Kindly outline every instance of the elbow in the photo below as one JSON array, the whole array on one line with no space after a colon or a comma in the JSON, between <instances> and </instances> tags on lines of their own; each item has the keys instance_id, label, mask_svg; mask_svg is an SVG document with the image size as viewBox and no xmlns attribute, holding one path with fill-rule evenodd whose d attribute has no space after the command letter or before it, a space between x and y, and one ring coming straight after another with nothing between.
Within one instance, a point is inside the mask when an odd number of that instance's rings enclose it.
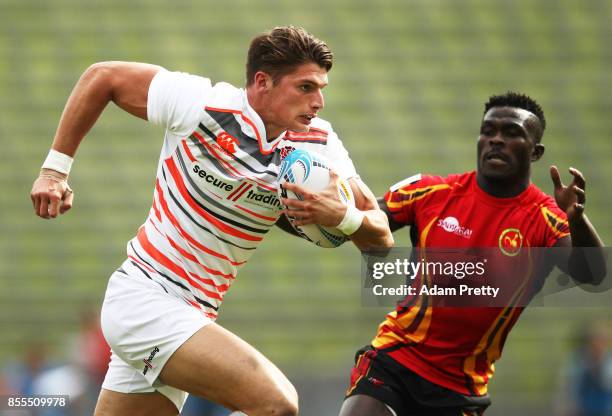
<instances>
[{"instance_id":1,"label":"elbow","mask_svg":"<svg viewBox=\"0 0 612 416\"><path fill-rule=\"evenodd\" d=\"M80 81L89 86L96 89L99 93L105 93L112 97L113 84L116 74L117 67L116 62L108 61L104 62L100 62L90 65L83 74Z\"/></svg>"},{"instance_id":2,"label":"elbow","mask_svg":"<svg viewBox=\"0 0 612 416\"><path fill-rule=\"evenodd\" d=\"M604 281L607 275L607 267L605 263L595 266L591 265L579 271L571 270L570 274L573 280L579 284L587 284L597 286L601 285Z\"/></svg>"},{"instance_id":3,"label":"elbow","mask_svg":"<svg viewBox=\"0 0 612 416\"><path fill-rule=\"evenodd\" d=\"M394 245L394 239L390 231L387 228L387 232L381 234L372 238L370 238L362 242L360 242L353 240L354 242L361 251L368 251L384 249L391 249Z\"/></svg>"},{"instance_id":4,"label":"elbow","mask_svg":"<svg viewBox=\"0 0 612 416\"><path fill-rule=\"evenodd\" d=\"M379 246L379 247L384 248L391 248L394 246L395 242L392 234L389 229L388 231L383 237Z\"/></svg>"}]
</instances>

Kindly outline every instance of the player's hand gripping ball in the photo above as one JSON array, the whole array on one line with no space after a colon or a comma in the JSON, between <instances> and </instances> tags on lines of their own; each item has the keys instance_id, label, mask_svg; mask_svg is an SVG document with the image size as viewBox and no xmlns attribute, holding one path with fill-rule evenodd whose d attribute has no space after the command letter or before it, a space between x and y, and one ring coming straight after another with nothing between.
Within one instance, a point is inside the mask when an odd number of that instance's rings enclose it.
<instances>
[{"instance_id":1,"label":"player's hand gripping ball","mask_svg":"<svg viewBox=\"0 0 612 416\"><path fill-rule=\"evenodd\" d=\"M283 183L293 183L315 192L324 190L329 185L331 167L328 161L321 155L304 150L294 150L282 161L278 178L279 186L278 190L279 198L301 199L300 195L283 188ZM291 224L295 231L303 238L321 247L328 248L338 247L349 239L342 232L333 227L327 227L316 224L295 226L289 217ZM340 201L354 206L355 200L349 184L347 180L340 178L338 185L338 193Z\"/></svg>"}]
</instances>

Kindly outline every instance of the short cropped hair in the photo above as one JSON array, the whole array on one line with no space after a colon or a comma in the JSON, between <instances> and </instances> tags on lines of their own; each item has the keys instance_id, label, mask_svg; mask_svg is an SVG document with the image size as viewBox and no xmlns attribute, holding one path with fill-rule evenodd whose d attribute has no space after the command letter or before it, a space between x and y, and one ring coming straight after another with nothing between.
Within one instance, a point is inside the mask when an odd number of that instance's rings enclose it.
<instances>
[{"instance_id":1,"label":"short cropped hair","mask_svg":"<svg viewBox=\"0 0 612 416\"><path fill-rule=\"evenodd\" d=\"M272 29L255 37L251 42L248 52L246 67L246 76L247 86L254 82L255 74L259 71L263 71L271 75L275 83L284 75L290 72L299 65L306 63L315 63L327 71L331 69L333 62L333 55L326 43L316 38L301 27L283 26Z\"/></svg>"},{"instance_id":2,"label":"short cropped hair","mask_svg":"<svg viewBox=\"0 0 612 416\"><path fill-rule=\"evenodd\" d=\"M485 105L484 115L493 107L512 107L524 109L534 114L539 119L542 129L538 138L538 141L540 139L546 126L546 121L543 110L539 104L532 98L524 94L508 91L507 93L500 95L494 95L490 96L488 101Z\"/></svg>"}]
</instances>

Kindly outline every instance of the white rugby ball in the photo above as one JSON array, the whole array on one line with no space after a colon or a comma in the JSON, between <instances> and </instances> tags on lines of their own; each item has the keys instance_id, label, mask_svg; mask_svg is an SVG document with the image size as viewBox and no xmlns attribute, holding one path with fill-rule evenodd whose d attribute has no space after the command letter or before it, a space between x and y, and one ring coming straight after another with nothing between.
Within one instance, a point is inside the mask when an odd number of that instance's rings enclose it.
<instances>
[{"instance_id":1,"label":"white rugby ball","mask_svg":"<svg viewBox=\"0 0 612 416\"><path fill-rule=\"evenodd\" d=\"M282 161L278 178L279 186L278 190L279 198L301 199L300 195L285 189L282 185L286 183L292 183L300 185L312 191L321 191L328 186L330 178L329 171L331 166L324 156L306 150L296 149L287 155ZM298 226L294 225L290 218L290 223L296 232L303 238L321 247L328 248L337 247L350 239L334 227L328 227L312 224ZM339 199L346 204L355 205L353 193L347 180L340 178L338 189Z\"/></svg>"}]
</instances>

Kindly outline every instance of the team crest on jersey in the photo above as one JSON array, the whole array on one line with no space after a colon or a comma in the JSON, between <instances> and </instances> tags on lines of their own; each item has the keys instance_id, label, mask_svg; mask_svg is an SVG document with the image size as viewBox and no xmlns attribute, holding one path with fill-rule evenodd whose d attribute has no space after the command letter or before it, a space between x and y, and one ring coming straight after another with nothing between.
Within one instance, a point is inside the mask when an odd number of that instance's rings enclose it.
<instances>
[{"instance_id":1,"label":"team crest on jersey","mask_svg":"<svg viewBox=\"0 0 612 416\"><path fill-rule=\"evenodd\" d=\"M503 230L499 238L499 247L501 251L504 255L512 257L518 255L520 251L523 244L523 237L520 230L513 228L508 228Z\"/></svg>"},{"instance_id":2,"label":"team crest on jersey","mask_svg":"<svg viewBox=\"0 0 612 416\"><path fill-rule=\"evenodd\" d=\"M288 147L282 147L284 148L280 149L280 154L281 160L285 159L289 154L295 150L295 148L291 146L286 146Z\"/></svg>"},{"instance_id":3,"label":"team crest on jersey","mask_svg":"<svg viewBox=\"0 0 612 416\"><path fill-rule=\"evenodd\" d=\"M236 149L240 144L237 138L224 131L217 135L216 140L217 144L223 149L227 152L232 154L235 153Z\"/></svg>"}]
</instances>

